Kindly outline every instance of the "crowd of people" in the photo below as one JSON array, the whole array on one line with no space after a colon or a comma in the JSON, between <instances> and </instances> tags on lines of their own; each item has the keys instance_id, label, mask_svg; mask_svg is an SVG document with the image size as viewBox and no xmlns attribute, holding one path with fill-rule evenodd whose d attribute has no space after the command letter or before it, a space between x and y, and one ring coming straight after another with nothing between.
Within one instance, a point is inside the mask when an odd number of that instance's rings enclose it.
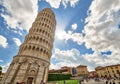
<instances>
[{"instance_id":1,"label":"crowd of people","mask_svg":"<svg viewBox=\"0 0 120 84\"><path fill-rule=\"evenodd\" d=\"M106 84L116 84L115 81L115 79L113 78L106 78L105 81Z\"/></svg>"},{"instance_id":2,"label":"crowd of people","mask_svg":"<svg viewBox=\"0 0 120 84\"><path fill-rule=\"evenodd\" d=\"M82 84L86 84L88 82L101 82L102 83L103 82L105 84L120 84L120 80L119 79L111 78L86 78L82 80Z\"/></svg>"}]
</instances>

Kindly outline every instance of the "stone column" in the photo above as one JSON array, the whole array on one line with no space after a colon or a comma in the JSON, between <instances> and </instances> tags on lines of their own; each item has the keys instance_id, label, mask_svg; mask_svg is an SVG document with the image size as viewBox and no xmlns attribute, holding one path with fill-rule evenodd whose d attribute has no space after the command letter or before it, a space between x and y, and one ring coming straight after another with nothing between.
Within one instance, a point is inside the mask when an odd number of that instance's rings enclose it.
<instances>
[{"instance_id":1,"label":"stone column","mask_svg":"<svg viewBox=\"0 0 120 84\"><path fill-rule=\"evenodd\" d=\"M36 80L36 84L40 84L40 81L44 79L42 79L43 77L43 75L44 71L43 73L44 69L43 66L40 66L38 72Z\"/></svg>"},{"instance_id":2,"label":"stone column","mask_svg":"<svg viewBox=\"0 0 120 84\"><path fill-rule=\"evenodd\" d=\"M12 84L14 79L15 79L18 69L20 65L19 63L15 63L9 74L9 75L6 80L5 82L8 83Z\"/></svg>"},{"instance_id":3,"label":"stone column","mask_svg":"<svg viewBox=\"0 0 120 84\"><path fill-rule=\"evenodd\" d=\"M29 68L31 64L29 63L26 65L27 67L25 71L24 76L22 80L24 82L26 82L27 78L27 73L29 70Z\"/></svg>"},{"instance_id":4,"label":"stone column","mask_svg":"<svg viewBox=\"0 0 120 84\"><path fill-rule=\"evenodd\" d=\"M48 78L48 67L45 68L44 80L46 82Z\"/></svg>"}]
</instances>

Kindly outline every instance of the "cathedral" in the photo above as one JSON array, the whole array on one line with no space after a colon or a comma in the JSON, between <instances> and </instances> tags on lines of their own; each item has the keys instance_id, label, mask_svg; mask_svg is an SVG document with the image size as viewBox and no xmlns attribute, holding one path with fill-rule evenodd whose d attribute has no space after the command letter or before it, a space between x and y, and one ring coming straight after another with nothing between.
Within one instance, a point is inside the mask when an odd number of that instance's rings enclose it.
<instances>
[{"instance_id":1,"label":"cathedral","mask_svg":"<svg viewBox=\"0 0 120 84\"><path fill-rule=\"evenodd\" d=\"M12 61L2 81L2 84L16 84L21 82L25 82L25 84L40 84L41 79L42 80L46 83L48 76L48 71L50 63L50 60L52 53L53 44L55 31L56 25L56 21L55 16L53 12L50 8L45 8L45 9L38 13L37 17L33 23L31 28L30 28L29 32L26 36L24 41L22 45L20 46L19 51L16 56L14 56Z\"/></svg>"}]
</instances>

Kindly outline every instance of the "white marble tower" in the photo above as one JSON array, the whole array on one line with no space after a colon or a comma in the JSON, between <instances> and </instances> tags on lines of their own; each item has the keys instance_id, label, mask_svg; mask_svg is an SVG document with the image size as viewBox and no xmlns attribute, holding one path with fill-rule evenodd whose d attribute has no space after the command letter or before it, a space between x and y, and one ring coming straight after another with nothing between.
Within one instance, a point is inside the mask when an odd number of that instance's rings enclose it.
<instances>
[{"instance_id":1,"label":"white marble tower","mask_svg":"<svg viewBox=\"0 0 120 84\"><path fill-rule=\"evenodd\" d=\"M18 54L15 56L14 56L13 60L10 65L2 81L2 84L16 84L18 82L25 82L25 84L32 84L32 83L36 84L40 84L41 79L42 80L45 82L47 81L48 75L48 70L50 63L50 59L52 54L52 50L53 46L54 36L56 25L56 21L55 16L52 10L48 8L46 8L41 11L41 12L38 13L37 17L33 23L31 29L30 29L28 34L26 35L24 43L21 45Z\"/></svg>"}]
</instances>

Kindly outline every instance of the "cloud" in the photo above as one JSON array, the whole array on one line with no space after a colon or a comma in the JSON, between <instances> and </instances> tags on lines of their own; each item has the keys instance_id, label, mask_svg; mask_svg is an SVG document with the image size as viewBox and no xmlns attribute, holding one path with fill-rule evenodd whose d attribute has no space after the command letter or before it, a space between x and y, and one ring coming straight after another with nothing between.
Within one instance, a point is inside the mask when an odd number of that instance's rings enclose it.
<instances>
[{"instance_id":1,"label":"cloud","mask_svg":"<svg viewBox=\"0 0 120 84\"><path fill-rule=\"evenodd\" d=\"M55 49L55 58L58 58L56 59L61 58L60 60L62 61L66 60L64 61L69 61L73 62L77 60L75 57L75 56L79 56L80 54L80 53L77 49L65 50L67 51L63 50Z\"/></svg>"},{"instance_id":2,"label":"cloud","mask_svg":"<svg viewBox=\"0 0 120 84\"><path fill-rule=\"evenodd\" d=\"M70 3L70 6L73 7L80 1L78 0L46 0L46 2L48 2L51 6L51 7L55 8L59 8L59 7L62 3L65 8L66 8L68 3Z\"/></svg>"},{"instance_id":3,"label":"cloud","mask_svg":"<svg viewBox=\"0 0 120 84\"><path fill-rule=\"evenodd\" d=\"M11 28L17 29L18 28L22 30L24 29L28 31L32 24L37 14L38 8L38 4L37 6L38 0L11 0L13 1L7 0L3 0L2 3L0 3L3 7L4 5L5 10L4 11L1 15L4 19L5 20L7 25Z\"/></svg>"},{"instance_id":4,"label":"cloud","mask_svg":"<svg viewBox=\"0 0 120 84\"><path fill-rule=\"evenodd\" d=\"M9 45L8 44L7 40L4 36L0 35L0 46L3 46L1 47L5 48Z\"/></svg>"},{"instance_id":5,"label":"cloud","mask_svg":"<svg viewBox=\"0 0 120 84\"><path fill-rule=\"evenodd\" d=\"M48 2L51 6L51 7L55 8L59 8L61 1L62 0L46 0L46 2Z\"/></svg>"},{"instance_id":6,"label":"cloud","mask_svg":"<svg viewBox=\"0 0 120 84\"><path fill-rule=\"evenodd\" d=\"M104 55L98 52L94 52L93 54L87 54L83 56L86 61L90 63L94 66L105 66L115 64L119 64L120 58L119 56L120 52L119 54L117 53L118 54L114 53L110 55Z\"/></svg>"},{"instance_id":7,"label":"cloud","mask_svg":"<svg viewBox=\"0 0 120 84\"><path fill-rule=\"evenodd\" d=\"M2 60L0 60L0 62L5 62Z\"/></svg>"},{"instance_id":8,"label":"cloud","mask_svg":"<svg viewBox=\"0 0 120 84\"><path fill-rule=\"evenodd\" d=\"M62 67L67 65L72 67L72 65L76 65L77 59L75 58L79 57L80 53L77 49L65 50L55 49L55 52L53 56L51 57L53 58L57 61L59 62L55 64L51 64L50 67L52 69L53 69L56 68L54 69Z\"/></svg>"},{"instance_id":9,"label":"cloud","mask_svg":"<svg viewBox=\"0 0 120 84\"><path fill-rule=\"evenodd\" d=\"M55 59L56 61L55 65L53 62L50 66L50 69L54 69L55 67L55 69L65 66L70 66L71 67L76 66L82 64L84 64L82 65L86 64L84 58L80 55L80 51L74 48L73 48L70 50L61 50L57 48L56 47L55 52L52 57L52 59Z\"/></svg>"},{"instance_id":10,"label":"cloud","mask_svg":"<svg viewBox=\"0 0 120 84\"><path fill-rule=\"evenodd\" d=\"M23 34L21 30L12 30L13 32L22 36Z\"/></svg>"},{"instance_id":11,"label":"cloud","mask_svg":"<svg viewBox=\"0 0 120 84\"><path fill-rule=\"evenodd\" d=\"M80 1L78 0L70 0L70 5L73 7Z\"/></svg>"},{"instance_id":12,"label":"cloud","mask_svg":"<svg viewBox=\"0 0 120 84\"><path fill-rule=\"evenodd\" d=\"M119 64L120 59L119 55L120 53L113 53L110 55L104 55L99 52L95 52L92 54L87 54L81 55L79 50L75 48L73 48L69 50L61 50L57 48L56 47L55 52L53 55L51 59L54 59L55 61L55 63L51 63L50 68L51 69L58 69L64 66L75 67L79 65L87 65L89 71L91 71L95 69L95 67L100 66L105 66L113 64Z\"/></svg>"},{"instance_id":13,"label":"cloud","mask_svg":"<svg viewBox=\"0 0 120 84\"><path fill-rule=\"evenodd\" d=\"M83 34L79 33L74 33L71 31L65 32L67 31L59 31L61 32L57 33L56 38L62 40L64 40L66 43L69 39L70 40L77 43L79 45L81 45L83 42ZM60 33L60 34L59 35L59 33Z\"/></svg>"},{"instance_id":14,"label":"cloud","mask_svg":"<svg viewBox=\"0 0 120 84\"><path fill-rule=\"evenodd\" d=\"M66 8L68 3L70 3L70 6L73 7L80 1L78 0L61 0L61 1L65 8Z\"/></svg>"},{"instance_id":15,"label":"cloud","mask_svg":"<svg viewBox=\"0 0 120 84\"><path fill-rule=\"evenodd\" d=\"M120 0L115 1L111 0L94 0L91 5L89 9L90 12L88 17L86 19L87 24L84 28L84 32L85 36L84 38L85 44L87 48L91 48L95 51L104 52L108 51L112 51L114 52L117 50L115 49L120 49L120 42L119 44L120 40L120 30L118 26L120 22Z\"/></svg>"},{"instance_id":16,"label":"cloud","mask_svg":"<svg viewBox=\"0 0 120 84\"><path fill-rule=\"evenodd\" d=\"M83 56L86 61L90 63L94 66L102 65L100 66L102 66L114 64L118 64L120 60L120 37L120 30L119 26L120 22L120 0L112 1L114 0L94 0L91 5L88 12L88 17L86 19L86 23L87 23L84 28L83 32L85 36L83 37L85 44L86 48L93 48L91 49L95 52L92 54L87 54ZM113 53L110 55L106 55L100 53L102 52L108 52L106 51L110 51Z\"/></svg>"},{"instance_id":17,"label":"cloud","mask_svg":"<svg viewBox=\"0 0 120 84\"><path fill-rule=\"evenodd\" d=\"M7 63L7 64L2 66L2 72L6 72L10 64L11 63Z\"/></svg>"},{"instance_id":18,"label":"cloud","mask_svg":"<svg viewBox=\"0 0 120 84\"><path fill-rule=\"evenodd\" d=\"M76 30L78 26L77 25L76 23L75 23L71 25L72 29L75 30Z\"/></svg>"},{"instance_id":19,"label":"cloud","mask_svg":"<svg viewBox=\"0 0 120 84\"><path fill-rule=\"evenodd\" d=\"M60 69L60 67L57 63L55 64L51 63L49 69Z\"/></svg>"},{"instance_id":20,"label":"cloud","mask_svg":"<svg viewBox=\"0 0 120 84\"><path fill-rule=\"evenodd\" d=\"M15 45L20 46L22 44L20 40L21 39L15 38L13 38L13 41L17 44Z\"/></svg>"}]
</instances>

